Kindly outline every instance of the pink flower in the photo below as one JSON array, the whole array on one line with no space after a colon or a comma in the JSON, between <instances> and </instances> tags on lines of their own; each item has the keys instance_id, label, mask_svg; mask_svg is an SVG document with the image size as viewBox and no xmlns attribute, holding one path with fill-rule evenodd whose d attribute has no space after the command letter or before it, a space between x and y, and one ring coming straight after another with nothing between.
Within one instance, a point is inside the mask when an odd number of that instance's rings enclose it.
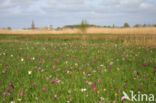
<instances>
[{"instance_id":1,"label":"pink flower","mask_svg":"<svg viewBox=\"0 0 156 103\"><path fill-rule=\"evenodd\" d=\"M95 88L95 84L96 83L92 82L92 88Z\"/></svg>"},{"instance_id":2,"label":"pink flower","mask_svg":"<svg viewBox=\"0 0 156 103\"><path fill-rule=\"evenodd\" d=\"M10 92L10 88L6 89L9 91L7 92Z\"/></svg>"},{"instance_id":3,"label":"pink flower","mask_svg":"<svg viewBox=\"0 0 156 103\"><path fill-rule=\"evenodd\" d=\"M58 95L57 97L57 94L54 94L54 98L57 99Z\"/></svg>"},{"instance_id":4,"label":"pink flower","mask_svg":"<svg viewBox=\"0 0 156 103\"><path fill-rule=\"evenodd\" d=\"M141 91L142 89L143 88L138 88L138 91Z\"/></svg>"},{"instance_id":5,"label":"pink flower","mask_svg":"<svg viewBox=\"0 0 156 103\"><path fill-rule=\"evenodd\" d=\"M13 87L13 83L11 81L9 84L10 87Z\"/></svg>"},{"instance_id":6,"label":"pink flower","mask_svg":"<svg viewBox=\"0 0 156 103\"><path fill-rule=\"evenodd\" d=\"M43 74L44 70L44 69L42 69L41 71Z\"/></svg>"},{"instance_id":7,"label":"pink flower","mask_svg":"<svg viewBox=\"0 0 156 103\"><path fill-rule=\"evenodd\" d=\"M102 81L98 79L97 82L100 83Z\"/></svg>"},{"instance_id":8,"label":"pink flower","mask_svg":"<svg viewBox=\"0 0 156 103\"><path fill-rule=\"evenodd\" d=\"M56 82L59 81L58 77L56 77Z\"/></svg>"},{"instance_id":9,"label":"pink flower","mask_svg":"<svg viewBox=\"0 0 156 103\"><path fill-rule=\"evenodd\" d=\"M127 86L127 84L128 83L124 82L124 86Z\"/></svg>"},{"instance_id":10,"label":"pink flower","mask_svg":"<svg viewBox=\"0 0 156 103\"><path fill-rule=\"evenodd\" d=\"M121 97L120 100L123 101L126 99L123 97Z\"/></svg>"},{"instance_id":11,"label":"pink flower","mask_svg":"<svg viewBox=\"0 0 156 103\"><path fill-rule=\"evenodd\" d=\"M36 82L33 82L33 85L36 85Z\"/></svg>"},{"instance_id":12,"label":"pink flower","mask_svg":"<svg viewBox=\"0 0 156 103\"><path fill-rule=\"evenodd\" d=\"M148 65L149 64L145 63L143 65L144 67Z\"/></svg>"},{"instance_id":13,"label":"pink flower","mask_svg":"<svg viewBox=\"0 0 156 103\"><path fill-rule=\"evenodd\" d=\"M47 82L49 79L49 77L46 77Z\"/></svg>"},{"instance_id":14,"label":"pink flower","mask_svg":"<svg viewBox=\"0 0 156 103\"><path fill-rule=\"evenodd\" d=\"M134 74L134 78L137 78L137 74Z\"/></svg>"},{"instance_id":15,"label":"pink flower","mask_svg":"<svg viewBox=\"0 0 156 103\"><path fill-rule=\"evenodd\" d=\"M21 93L20 91L20 96L24 96L24 91L22 91Z\"/></svg>"},{"instance_id":16,"label":"pink flower","mask_svg":"<svg viewBox=\"0 0 156 103\"><path fill-rule=\"evenodd\" d=\"M52 69L55 70L56 68L55 64L53 67L52 65Z\"/></svg>"},{"instance_id":17,"label":"pink flower","mask_svg":"<svg viewBox=\"0 0 156 103\"><path fill-rule=\"evenodd\" d=\"M46 89L44 88L42 88L42 90L44 93Z\"/></svg>"},{"instance_id":18,"label":"pink flower","mask_svg":"<svg viewBox=\"0 0 156 103\"><path fill-rule=\"evenodd\" d=\"M39 67L35 66L35 70L36 69Z\"/></svg>"},{"instance_id":19,"label":"pink flower","mask_svg":"<svg viewBox=\"0 0 156 103\"><path fill-rule=\"evenodd\" d=\"M96 92L97 90L96 86L95 88L94 86L93 91Z\"/></svg>"},{"instance_id":20,"label":"pink flower","mask_svg":"<svg viewBox=\"0 0 156 103\"><path fill-rule=\"evenodd\" d=\"M88 84L88 82L90 81L86 80L86 84Z\"/></svg>"},{"instance_id":21,"label":"pink flower","mask_svg":"<svg viewBox=\"0 0 156 103\"><path fill-rule=\"evenodd\" d=\"M4 74L8 71L5 69L1 72Z\"/></svg>"},{"instance_id":22,"label":"pink flower","mask_svg":"<svg viewBox=\"0 0 156 103\"><path fill-rule=\"evenodd\" d=\"M40 67L37 69L41 70L41 67Z\"/></svg>"},{"instance_id":23,"label":"pink flower","mask_svg":"<svg viewBox=\"0 0 156 103\"><path fill-rule=\"evenodd\" d=\"M143 78L146 78L146 74L145 75L144 73Z\"/></svg>"},{"instance_id":24,"label":"pink flower","mask_svg":"<svg viewBox=\"0 0 156 103\"><path fill-rule=\"evenodd\" d=\"M54 84L55 82L55 80L53 80L52 79L51 84Z\"/></svg>"},{"instance_id":25,"label":"pink flower","mask_svg":"<svg viewBox=\"0 0 156 103\"><path fill-rule=\"evenodd\" d=\"M109 65L109 69L112 69L112 65Z\"/></svg>"},{"instance_id":26,"label":"pink flower","mask_svg":"<svg viewBox=\"0 0 156 103\"><path fill-rule=\"evenodd\" d=\"M117 89L117 92L120 93L120 89Z\"/></svg>"},{"instance_id":27,"label":"pink flower","mask_svg":"<svg viewBox=\"0 0 156 103\"><path fill-rule=\"evenodd\" d=\"M73 95L68 95L69 100L72 96Z\"/></svg>"},{"instance_id":28,"label":"pink flower","mask_svg":"<svg viewBox=\"0 0 156 103\"><path fill-rule=\"evenodd\" d=\"M60 72L60 69L55 70L58 72Z\"/></svg>"},{"instance_id":29,"label":"pink flower","mask_svg":"<svg viewBox=\"0 0 156 103\"><path fill-rule=\"evenodd\" d=\"M71 67L70 70L71 71L74 69Z\"/></svg>"},{"instance_id":30,"label":"pink flower","mask_svg":"<svg viewBox=\"0 0 156 103\"><path fill-rule=\"evenodd\" d=\"M5 92L4 91L3 96L7 96L7 92Z\"/></svg>"},{"instance_id":31,"label":"pink flower","mask_svg":"<svg viewBox=\"0 0 156 103\"><path fill-rule=\"evenodd\" d=\"M156 69L156 66L154 66L154 69Z\"/></svg>"}]
</instances>

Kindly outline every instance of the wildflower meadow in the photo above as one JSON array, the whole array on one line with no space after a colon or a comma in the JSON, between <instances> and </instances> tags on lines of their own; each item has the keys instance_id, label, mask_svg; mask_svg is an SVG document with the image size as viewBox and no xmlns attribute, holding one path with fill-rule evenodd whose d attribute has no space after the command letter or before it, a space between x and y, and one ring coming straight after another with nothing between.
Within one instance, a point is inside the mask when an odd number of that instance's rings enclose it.
<instances>
[{"instance_id":1,"label":"wildflower meadow","mask_svg":"<svg viewBox=\"0 0 156 103\"><path fill-rule=\"evenodd\" d=\"M39 36L32 39L16 35L2 35L1 33L0 38L1 42L0 43L0 103L139 103L137 102L146 103L155 103L156 101L156 48L150 46L138 45L126 45L122 39L100 39L96 40L92 39L59 39L55 38L51 39L46 38L42 38ZM128 95L130 100L123 96L125 92ZM28 35L29 38L33 35ZM131 98L132 94L135 95Z\"/></svg>"}]
</instances>

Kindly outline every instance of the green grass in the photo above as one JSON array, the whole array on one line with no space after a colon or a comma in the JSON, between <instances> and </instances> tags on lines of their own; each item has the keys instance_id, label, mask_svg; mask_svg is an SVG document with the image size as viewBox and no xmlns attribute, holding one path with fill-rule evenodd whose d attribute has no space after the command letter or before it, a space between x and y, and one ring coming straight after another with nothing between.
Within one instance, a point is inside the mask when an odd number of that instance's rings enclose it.
<instances>
[{"instance_id":1,"label":"green grass","mask_svg":"<svg viewBox=\"0 0 156 103\"><path fill-rule=\"evenodd\" d=\"M152 94L156 95L156 69L153 68L156 66L156 49L154 48L139 46L124 46L122 40L69 40L49 39L44 39L44 40L36 38L37 39L25 40L20 39L20 42L0 42L0 103L10 103L12 100L16 103L68 103L68 101L71 103L98 103L99 101L108 103L106 102L110 101L111 103L116 100L116 103L121 103L120 98L123 96L122 91L125 91L129 96L132 89L135 93L138 93L138 88L142 88L141 93L144 94ZM9 35L0 35L0 40L17 40L16 35L13 36ZM96 90L94 93L92 85L86 83L87 79L91 83L95 83ZM125 100L124 103L132 103L131 101ZM55 84L51 84L51 80L55 80ZM80 90L84 88L86 88L85 93ZM23 96L20 95L21 91L25 92ZM9 82L13 84L13 87L9 86ZM54 98L54 94L57 94L57 99ZM42 90L42 87L46 89L44 93ZM51 68L56 65L56 70ZM136 78L134 78L134 74L138 74ZM102 96L105 100L99 100ZM32 71L31 75L28 74L29 71ZM120 93L116 91L120 88ZM57 77L59 80L57 83L56 80ZM36 85L33 85L33 82L36 82ZM10 87L10 91L6 90ZM3 93L7 93L6 97ZM67 97L71 94L71 98ZM125 82L127 85L123 86ZM144 101L143 103L148 103ZM35 66L37 67L35 70ZM44 72L40 71L44 70ZM144 79L144 75L146 76Z\"/></svg>"}]
</instances>

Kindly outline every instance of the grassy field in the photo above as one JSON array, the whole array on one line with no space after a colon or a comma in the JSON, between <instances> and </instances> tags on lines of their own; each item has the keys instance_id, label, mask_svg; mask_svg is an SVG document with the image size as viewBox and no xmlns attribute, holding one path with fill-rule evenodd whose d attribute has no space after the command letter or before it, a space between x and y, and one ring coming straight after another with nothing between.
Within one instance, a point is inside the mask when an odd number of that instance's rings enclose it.
<instances>
[{"instance_id":1,"label":"grassy field","mask_svg":"<svg viewBox=\"0 0 156 103\"><path fill-rule=\"evenodd\" d=\"M123 99L123 90L131 97L130 91L134 91L135 94L146 94L148 95L152 94L156 96L156 48L155 35L137 35L133 36L129 35L117 35L112 34L110 35L106 34L90 35L83 35L79 34L73 35L69 34L61 35L52 35L48 34L44 35L26 35L0 34L0 103L123 103L138 103L138 101L129 101ZM145 101L145 97L143 102L142 100L141 103L147 103L150 101ZM148 42L152 40L152 45ZM136 98L138 100L139 96L137 95ZM156 98L155 100L152 103L156 102Z\"/></svg>"}]
</instances>

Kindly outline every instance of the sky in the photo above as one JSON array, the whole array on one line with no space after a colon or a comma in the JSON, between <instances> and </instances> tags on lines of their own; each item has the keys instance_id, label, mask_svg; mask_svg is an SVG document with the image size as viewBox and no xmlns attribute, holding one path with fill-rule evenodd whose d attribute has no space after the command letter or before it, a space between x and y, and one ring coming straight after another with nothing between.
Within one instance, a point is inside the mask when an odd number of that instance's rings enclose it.
<instances>
[{"instance_id":1,"label":"sky","mask_svg":"<svg viewBox=\"0 0 156 103\"><path fill-rule=\"evenodd\" d=\"M102 26L106 25L110 25L112 26L113 24L119 26L123 25L127 21L131 26L135 24L156 24L156 0L0 0L0 28L9 26L15 29L26 28L31 26L32 20L35 22L35 26L38 27L42 27L50 25L53 25L54 28L59 27L63 27L61 26L68 25L79 24L82 19L88 20L89 24L101 25Z\"/></svg>"}]
</instances>

